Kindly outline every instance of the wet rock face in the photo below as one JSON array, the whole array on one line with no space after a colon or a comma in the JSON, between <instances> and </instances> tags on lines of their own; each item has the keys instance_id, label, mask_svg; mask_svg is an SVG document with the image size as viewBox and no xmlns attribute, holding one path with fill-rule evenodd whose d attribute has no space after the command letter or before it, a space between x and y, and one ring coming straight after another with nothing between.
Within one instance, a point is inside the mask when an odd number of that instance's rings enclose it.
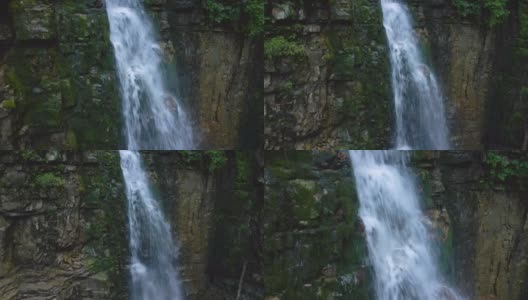
<instances>
[{"instance_id":1,"label":"wet rock face","mask_svg":"<svg viewBox=\"0 0 528 300\"><path fill-rule=\"evenodd\" d=\"M482 149L485 122L487 117L486 112L486 106L490 97L494 58L496 52L494 31L476 21L462 20L450 1L439 0L437 1L411 1L411 9L413 9L418 28L417 32L421 37L426 47L426 53L432 61L437 72L444 91L448 121L451 129L452 143L459 149Z\"/></svg>"},{"instance_id":2,"label":"wet rock face","mask_svg":"<svg viewBox=\"0 0 528 300\"><path fill-rule=\"evenodd\" d=\"M476 299L506 299L521 300L527 293L525 282L528 278L528 240L526 239L528 203L525 202L524 192L517 185L500 184L490 181L482 159L482 154L478 152L431 152L414 161L423 176L422 184L425 199L431 199L426 206L429 211L428 215L435 223L439 223L443 233L447 227L448 244L443 244L449 251L441 251L442 261L454 264L443 267L452 277L464 294Z\"/></svg>"},{"instance_id":3,"label":"wet rock face","mask_svg":"<svg viewBox=\"0 0 528 300\"><path fill-rule=\"evenodd\" d=\"M188 299L204 300L229 299L236 298L242 266L247 264L241 292L241 299L263 299L262 275L259 261L256 257L262 242L259 236L252 236L252 231L260 232L259 217L262 198L254 195L256 190L254 179L261 178L259 171L251 166L253 154L247 155L240 152L226 152L227 161L226 165L212 173L204 160L189 164L179 152L163 152L145 153L144 157L155 192L159 192L159 197L173 230L174 238L179 244L179 264L183 285ZM245 173L239 174L243 168ZM258 229L247 228L254 226Z\"/></svg>"},{"instance_id":4,"label":"wet rock face","mask_svg":"<svg viewBox=\"0 0 528 300\"><path fill-rule=\"evenodd\" d=\"M175 240L179 242L181 273L187 296L191 299L199 299L199 295L203 294L208 287L207 272L210 235L214 205L214 194L215 180L208 174L199 170L182 169L181 158L173 153L168 153L162 156L154 155L150 157L151 179L158 186L160 193L160 199L164 205L173 228Z\"/></svg>"},{"instance_id":5,"label":"wet rock face","mask_svg":"<svg viewBox=\"0 0 528 300\"><path fill-rule=\"evenodd\" d=\"M5 300L55 298L77 300L114 299L128 299L128 252L126 204L117 151L71 152L49 151L2 151L0 155L0 293ZM248 197L254 188L252 180L247 181L248 185L239 185L237 171L232 159L215 177L204 160L189 164L178 151L142 153L154 193L159 200L173 229L175 240L179 242L179 268L187 299L218 299L220 294L227 299L233 299L238 291L238 282L243 261L247 262L246 276L241 293L243 299L263 299L262 276L252 253L243 246L258 239L250 239L237 230L246 223L250 213L245 209L250 201ZM247 177L256 178L261 176L248 170ZM212 259L213 251L219 251L221 259ZM234 275L224 265L229 263L233 265ZM222 186L217 186L217 178L222 178ZM231 203L237 203L237 208L231 210ZM257 219L255 226L260 226Z\"/></svg>"},{"instance_id":6,"label":"wet rock face","mask_svg":"<svg viewBox=\"0 0 528 300\"><path fill-rule=\"evenodd\" d=\"M119 107L120 103L113 66L113 56L108 38L108 25L104 8L94 5L94 1L65 1L53 2L45 0L26 1L7 1L3 27L8 34L0 44L0 59L2 63L0 69L0 149L10 149L22 147L47 148L53 146L61 148L117 148L119 141L120 120Z\"/></svg>"},{"instance_id":7,"label":"wet rock face","mask_svg":"<svg viewBox=\"0 0 528 300\"><path fill-rule=\"evenodd\" d=\"M103 2L98 0L71 1L25 0L10 0L1 4L0 21L0 149L37 148L46 149L51 147L71 149L119 149L121 144L121 104L106 13ZM201 1L146 0L147 7L153 16L155 25L161 32L162 46L170 70L168 84L185 103L193 115L201 138L200 147L215 148L234 148L242 144L253 147L261 142L261 114L262 103L259 99L261 86L254 82L262 82L261 71L255 62L260 60L257 39L248 38L229 27L216 27L209 23Z\"/></svg>"},{"instance_id":8,"label":"wet rock face","mask_svg":"<svg viewBox=\"0 0 528 300\"><path fill-rule=\"evenodd\" d=\"M525 14L527 4L516 0L510 1L508 16L502 23L491 27L487 18L462 18L449 0L437 0L433 1L410 1L417 25L417 31L426 46L426 53L433 62L445 92L447 113L454 147L461 149L481 149L485 146L490 149L511 148L521 149L526 133L528 120L525 116L528 108L524 104L523 87L528 84L525 74L528 57L523 52L527 47L521 28L528 22L528 18Z\"/></svg>"},{"instance_id":9,"label":"wet rock face","mask_svg":"<svg viewBox=\"0 0 528 300\"><path fill-rule=\"evenodd\" d=\"M175 73L168 80L192 113L200 136L200 147L220 149L225 148L249 147L254 148L262 143L262 96L262 66L257 62L262 61L260 45L262 41L258 38L250 38L230 27L213 25L208 18L202 1L190 0L180 1L167 0L163 1L151 1L152 10L164 41L168 61L174 68Z\"/></svg>"},{"instance_id":10,"label":"wet rock face","mask_svg":"<svg viewBox=\"0 0 528 300\"><path fill-rule=\"evenodd\" d=\"M315 294L325 299L371 299L369 288L371 275L366 261L367 251L362 228L358 215L359 204L355 194L354 184L346 153L296 151L267 153L265 175L264 235L266 240L264 252L264 271L267 299L311 299Z\"/></svg>"},{"instance_id":11,"label":"wet rock face","mask_svg":"<svg viewBox=\"0 0 528 300\"><path fill-rule=\"evenodd\" d=\"M390 69L381 16L381 10L377 1L362 0L358 1L305 1L301 4L288 1L267 1L266 13L269 17L265 40L265 149L271 149L381 149L390 147L391 110L390 87Z\"/></svg>"},{"instance_id":12,"label":"wet rock face","mask_svg":"<svg viewBox=\"0 0 528 300\"><path fill-rule=\"evenodd\" d=\"M104 274L97 274L91 268L94 259L89 253L89 245L88 227L96 219L97 209L89 206L83 197L81 169L93 169L94 165L82 161L82 156L62 153L50 163L45 163L45 158L35 156L22 158L12 152L2 152L0 156L0 291L3 299L39 299L58 296L62 299L108 299L109 293Z\"/></svg>"}]
</instances>

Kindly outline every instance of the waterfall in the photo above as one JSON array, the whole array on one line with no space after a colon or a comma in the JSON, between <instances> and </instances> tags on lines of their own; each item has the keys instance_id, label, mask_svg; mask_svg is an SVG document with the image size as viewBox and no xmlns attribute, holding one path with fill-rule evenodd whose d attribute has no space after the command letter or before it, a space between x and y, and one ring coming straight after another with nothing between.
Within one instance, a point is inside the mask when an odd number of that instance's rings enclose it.
<instances>
[{"instance_id":1,"label":"waterfall","mask_svg":"<svg viewBox=\"0 0 528 300\"><path fill-rule=\"evenodd\" d=\"M162 55L162 49L155 39L155 32L147 14L143 8L140 0L105 0L110 29L110 39L113 45L119 80L122 100L122 108L125 126L124 130L128 149L172 150L193 148L193 133L188 117L180 101L168 90L165 82Z\"/></svg>"},{"instance_id":2,"label":"waterfall","mask_svg":"<svg viewBox=\"0 0 528 300\"><path fill-rule=\"evenodd\" d=\"M375 292L378 300L456 300L463 299L457 293L444 282L438 268L431 240L430 223L421 210L416 187L411 172L407 166L407 155L405 151L349 151L353 168L360 205L359 215L364 225L370 260L373 267L375 279Z\"/></svg>"},{"instance_id":3,"label":"waterfall","mask_svg":"<svg viewBox=\"0 0 528 300\"><path fill-rule=\"evenodd\" d=\"M120 86L127 149L136 150L142 149L163 150L192 149L194 144L192 129L186 113L180 101L169 91L164 80L162 48L155 38L156 34L140 0L105 0L110 29L110 37L114 50ZM130 294L132 300L178 300L183 299L180 279L176 268L177 260L177 248L172 236L170 226L165 217L159 204L152 193L146 172L143 167L139 153L130 151L120 151L121 164L126 190L128 205L128 217L130 240L130 273L131 277Z\"/></svg>"},{"instance_id":4,"label":"waterfall","mask_svg":"<svg viewBox=\"0 0 528 300\"><path fill-rule=\"evenodd\" d=\"M139 153L132 151L120 151L121 166L124 178L128 203L128 216L130 240L129 245L131 254L130 267L131 280L130 291L132 300L178 300L183 299L180 280L176 267L177 257L177 247L172 238L170 226L166 220L158 203L152 194L147 176L142 165Z\"/></svg>"},{"instance_id":5,"label":"waterfall","mask_svg":"<svg viewBox=\"0 0 528 300\"><path fill-rule=\"evenodd\" d=\"M413 26L409 10L400 0L381 0L384 26L389 46L392 71L391 77L394 102L396 129L395 145L397 149L425 149L440 150L449 149L448 132L443 97L434 74L423 58Z\"/></svg>"}]
</instances>

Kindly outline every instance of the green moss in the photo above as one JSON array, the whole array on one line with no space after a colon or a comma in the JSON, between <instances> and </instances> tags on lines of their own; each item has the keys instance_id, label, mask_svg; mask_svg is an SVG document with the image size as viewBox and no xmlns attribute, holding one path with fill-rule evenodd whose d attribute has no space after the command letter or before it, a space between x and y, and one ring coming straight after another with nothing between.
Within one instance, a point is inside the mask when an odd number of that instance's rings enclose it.
<instances>
[{"instance_id":1,"label":"green moss","mask_svg":"<svg viewBox=\"0 0 528 300\"><path fill-rule=\"evenodd\" d=\"M263 32L264 24L264 0L249 0L241 3L230 1L210 0L206 0L204 8L206 10L209 21L214 24L230 24L235 27L235 29L242 31L249 36L258 36Z\"/></svg>"},{"instance_id":2,"label":"green moss","mask_svg":"<svg viewBox=\"0 0 528 300\"><path fill-rule=\"evenodd\" d=\"M209 172L214 173L217 169L221 168L225 165L227 161L227 157L225 151L188 151L180 151L178 152L182 159L183 164L190 167L193 166L204 168L206 168Z\"/></svg>"},{"instance_id":3,"label":"green moss","mask_svg":"<svg viewBox=\"0 0 528 300\"><path fill-rule=\"evenodd\" d=\"M49 96L47 100L37 103L33 106L31 111L28 113L24 119L26 123L32 124L36 126L42 126L58 128L62 125L62 102L60 94L54 94Z\"/></svg>"},{"instance_id":4,"label":"green moss","mask_svg":"<svg viewBox=\"0 0 528 300\"><path fill-rule=\"evenodd\" d=\"M66 140L65 147L69 149L78 149L78 147L76 135L72 130L68 130L66 134Z\"/></svg>"},{"instance_id":5,"label":"green moss","mask_svg":"<svg viewBox=\"0 0 528 300\"><path fill-rule=\"evenodd\" d=\"M487 24L491 27L498 25L504 22L509 14L508 7L507 9L508 0L485 0L481 1L473 0L452 0L453 4L457 10L459 14L463 17L484 17Z\"/></svg>"},{"instance_id":6,"label":"green moss","mask_svg":"<svg viewBox=\"0 0 528 300\"><path fill-rule=\"evenodd\" d=\"M44 174L40 174L35 177L34 182L37 187L45 188L56 187L63 187L65 183L64 179L59 175L52 173L42 173Z\"/></svg>"},{"instance_id":7,"label":"green moss","mask_svg":"<svg viewBox=\"0 0 528 300\"><path fill-rule=\"evenodd\" d=\"M522 185L525 180L528 179L528 154L525 153L521 154L493 151L489 151L485 153L484 162L487 167L488 175L491 180L495 182L502 183L510 181L518 181Z\"/></svg>"},{"instance_id":8,"label":"green moss","mask_svg":"<svg viewBox=\"0 0 528 300\"><path fill-rule=\"evenodd\" d=\"M69 79L65 79L60 81L60 89L62 97L62 103L63 107L68 108L75 106L77 98L77 96Z\"/></svg>"},{"instance_id":9,"label":"green moss","mask_svg":"<svg viewBox=\"0 0 528 300\"><path fill-rule=\"evenodd\" d=\"M28 161L42 161L42 159L38 152L34 150L22 150L21 149L20 154L23 160Z\"/></svg>"},{"instance_id":10,"label":"green moss","mask_svg":"<svg viewBox=\"0 0 528 300\"><path fill-rule=\"evenodd\" d=\"M218 169L222 167L226 164L227 160L227 159L226 155L224 151L206 151L205 154L208 160L209 170L211 172L213 172Z\"/></svg>"},{"instance_id":11,"label":"green moss","mask_svg":"<svg viewBox=\"0 0 528 300\"><path fill-rule=\"evenodd\" d=\"M322 32L327 62L331 75L335 80L336 108L338 117L343 120L339 133L341 141L340 148L357 149L375 149L386 148L390 140L390 118L386 117L391 115L390 104L390 67L384 31L382 26L374 26L370 24L382 24L380 7L369 1L359 1L352 6L351 15L355 18L354 23L347 27L339 30L331 30Z\"/></svg>"},{"instance_id":12,"label":"green moss","mask_svg":"<svg viewBox=\"0 0 528 300\"><path fill-rule=\"evenodd\" d=\"M93 213L89 215L88 244L93 263L89 266L92 272L98 272L107 277L112 300L126 299L128 292L128 269L127 264L128 256L128 245L126 227L126 204L119 161L118 152L100 151L96 154L98 165L95 170L88 170L82 177L82 182L86 187L81 195L81 200L84 206L94 209Z\"/></svg>"},{"instance_id":13,"label":"green moss","mask_svg":"<svg viewBox=\"0 0 528 300\"><path fill-rule=\"evenodd\" d=\"M266 218L265 233L266 238L264 262L265 266L264 279L268 294L286 299L368 299L372 295L369 287L367 269L363 266L367 251L363 235L358 224L358 211L359 205L349 167L346 164L337 169L320 167L336 159L336 152L302 151L266 153L266 175L265 214Z\"/></svg>"},{"instance_id":14,"label":"green moss","mask_svg":"<svg viewBox=\"0 0 528 300\"><path fill-rule=\"evenodd\" d=\"M15 109L16 107L16 103L14 99L5 99L1 104L3 108L8 109Z\"/></svg>"},{"instance_id":15,"label":"green moss","mask_svg":"<svg viewBox=\"0 0 528 300\"><path fill-rule=\"evenodd\" d=\"M303 56L305 53L304 46L293 41L291 41L282 36L277 36L270 39L266 39L264 43L264 52L266 59L274 59L280 57L296 57Z\"/></svg>"},{"instance_id":16,"label":"green moss","mask_svg":"<svg viewBox=\"0 0 528 300\"><path fill-rule=\"evenodd\" d=\"M24 81L20 77L15 70L11 68L11 69L8 70L6 74L7 82L14 90L17 97L18 98L24 98L28 91L28 86L24 84Z\"/></svg>"}]
</instances>

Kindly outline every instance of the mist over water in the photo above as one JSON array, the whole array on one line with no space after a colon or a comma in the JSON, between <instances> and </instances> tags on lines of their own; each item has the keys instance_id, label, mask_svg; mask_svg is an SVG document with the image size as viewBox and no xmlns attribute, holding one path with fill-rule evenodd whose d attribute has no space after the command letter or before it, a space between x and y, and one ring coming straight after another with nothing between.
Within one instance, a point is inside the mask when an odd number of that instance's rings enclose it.
<instances>
[{"instance_id":1,"label":"mist over water","mask_svg":"<svg viewBox=\"0 0 528 300\"><path fill-rule=\"evenodd\" d=\"M417 189L411 171L407 166L408 154L404 151L391 151L350 151L350 155L360 204L359 216L364 224L369 256L374 272L374 287L377 300L463 300L461 296L447 284L439 270L430 229L430 222L421 210Z\"/></svg>"},{"instance_id":2,"label":"mist over water","mask_svg":"<svg viewBox=\"0 0 528 300\"><path fill-rule=\"evenodd\" d=\"M180 101L166 87L160 43L155 39L157 35L154 31L150 20L142 5L142 1L136 0L105 0L110 27L110 39L113 44L121 90L123 115L125 126L124 130L128 150L165 150L192 149L194 143L193 132L189 118Z\"/></svg>"},{"instance_id":3,"label":"mist over water","mask_svg":"<svg viewBox=\"0 0 528 300\"><path fill-rule=\"evenodd\" d=\"M423 149L440 150L449 149L448 132L443 96L433 72L426 62L420 50L419 43L414 30L410 13L405 3L399 0L381 0L384 26L390 51L390 59L392 68L391 77L396 123L395 148L403 150L414 149Z\"/></svg>"}]
</instances>

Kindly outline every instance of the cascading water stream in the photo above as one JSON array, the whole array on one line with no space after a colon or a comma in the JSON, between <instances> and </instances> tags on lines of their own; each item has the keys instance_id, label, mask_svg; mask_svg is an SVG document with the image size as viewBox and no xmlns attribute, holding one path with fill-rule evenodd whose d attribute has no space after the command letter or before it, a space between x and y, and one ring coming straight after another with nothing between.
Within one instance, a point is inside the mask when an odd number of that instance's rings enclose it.
<instances>
[{"instance_id":1,"label":"cascading water stream","mask_svg":"<svg viewBox=\"0 0 528 300\"><path fill-rule=\"evenodd\" d=\"M188 117L180 102L167 88L163 69L162 50L159 44L155 39L155 34L150 20L142 5L140 0L105 0L110 29L110 39L113 44L119 79L121 87L122 107L124 119L127 148L134 150L144 149L161 150L193 149L193 133Z\"/></svg>"},{"instance_id":2,"label":"cascading water stream","mask_svg":"<svg viewBox=\"0 0 528 300\"><path fill-rule=\"evenodd\" d=\"M394 101L396 128L395 144L396 149L421 149L442 150L449 149L448 132L443 96L433 72L426 63L420 50L418 40L415 34L409 10L401 0L381 0L383 16L383 22L389 46L392 71L391 77Z\"/></svg>"},{"instance_id":3,"label":"cascading water stream","mask_svg":"<svg viewBox=\"0 0 528 300\"><path fill-rule=\"evenodd\" d=\"M130 295L132 300L182 300L181 282L176 268L177 258L177 247L172 238L170 226L166 220L158 203L152 194L147 176L142 165L139 153L132 151L120 151L122 172L125 180L126 194L128 201L128 215L130 239L129 244L131 254L130 269L131 278Z\"/></svg>"},{"instance_id":4,"label":"cascading water stream","mask_svg":"<svg viewBox=\"0 0 528 300\"><path fill-rule=\"evenodd\" d=\"M191 126L183 107L167 88L165 83L161 48L154 38L155 34L148 16L143 8L140 0L106 0L105 3L110 26L110 38L114 49L120 83L127 149L136 150L142 149L163 150L193 149L193 135ZM130 288L130 299L135 300L182 300L183 294L177 268L177 248L172 236L170 226L163 215L161 207L151 192L147 175L143 167L139 153L131 151L120 151L121 163L128 203L128 215L131 253L130 266L131 281Z\"/></svg>"},{"instance_id":5,"label":"cascading water stream","mask_svg":"<svg viewBox=\"0 0 528 300\"><path fill-rule=\"evenodd\" d=\"M350 151L350 155L360 204L359 214L364 225L370 260L372 264L375 278L375 292L378 300L459 300L463 298L445 283L438 269L432 241L431 224L421 210L417 190L411 173L407 166L407 154L403 151Z\"/></svg>"}]
</instances>

